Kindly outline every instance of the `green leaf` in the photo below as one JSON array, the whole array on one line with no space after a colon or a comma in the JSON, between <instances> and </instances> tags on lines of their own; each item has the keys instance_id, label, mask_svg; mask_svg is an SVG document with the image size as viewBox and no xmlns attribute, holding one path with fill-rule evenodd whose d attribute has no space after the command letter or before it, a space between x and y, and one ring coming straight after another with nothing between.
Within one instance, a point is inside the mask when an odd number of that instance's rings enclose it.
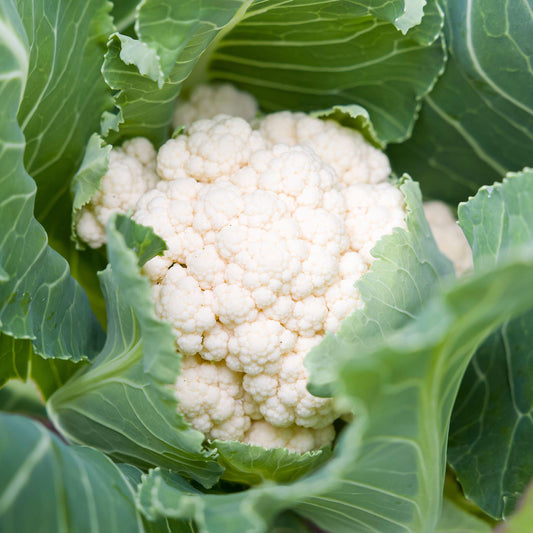
<instances>
[{"instance_id":1,"label":"green leaf","mask_svg":"<svg viewBox=\"0 0 533 533\"><path fill-rule=\"evenodd\" d=\"M4 386L10 379L17 379L25 381L28 375L28 365L33 353L31 342L25 339L19 340L0 333L0 388Z\"/></svg>"},{"instance_id":2,"label":"green leaf","mask_svg":"<svg viewBox=\"0 0 533 533\"><path fill-rule=\"evenodd\" d=\"M434 84L444 62L443 46L439 36L443 22L442 14L435 0L415 0L382 2L375 0L364 5L350 0L335 1L323 0L309 4L299 0L254 2L241 0L168 2L163 0L147 0L140 4L135 23L137 39L118 34L110 39L103 72L108 85L116 91L115 102L118 109L119 134L110 134L108 141L114 142L122 137L145 135L158 146L168 137L173 103L186 79L189 86L207 77L231 81L255 94L265 110L294 109L313 110L357 103L367 109L382 143L402 139L409 135L420 99ZM418 25L424 9L424 20Z\"/></svg>"},{"instance_id":3,"label":"green leaf","mask_svg":"<svg viewBox=\"0 0 533 533\"><path fill-rule=\"evenodd\" d=\"M469 513L451 501L445 498L443 501L442 513L434 533L490 533L492 529L490 525Z\"/></svg>"},{"instance_id":4,"label":"green leaf","mask_svg":"<svg viewBox=\"0 0 533 533\"><path fill-rule=\"evenodd\" d=\"M437 38L441 31L442 14L435 0L429 1L422 24L405 35L391 23L398 15L391 17L389 10L399 8L400 2L378 2L362 3L345 0L312 2L268 0L252 4L240 22L205 53L211 60L206 72L210 78L229 81L254 94L265 112L285 109L309 111L340 105L356 104L367 109L381 143L402 141L410 135L420 100L433 87L444 64L443 40ZM425 2L406 2L411 14L411 7L421 14ZM411 24L400 23L403 30Z\"/></svg>"},{"instance_id":5,"label":"green leaf","mask_svg":"<svg viewBox=\"0 0 533 533\"><path fill-rule=\"evenodd\" d=\"M33 216L36 188L35 183L26 172L23 165L24 137L17 123L17 111L27 79L27 69L32 67L28 45L23 26L12 2L4 2L0 7L0 92L2 99L0 110L0 217L0 226L3 230L0 248L0 268L3 273L0 285L0 327L2 332L19 339L31 339L35 352L45 357L79 360L91 357L101 347L103 340L102 331L91 310L84 292L71 276L67 262L48 246L46 232ZM30 74L29 81L34 80Z\"/></svg>"},{"instance_id":6,"label":"green leaf","mask_svg":"<svg viewBox=\"0 0 533 533\"><path fill-rule=\"evenodd\" d=\"M140 0L121 0L113 2L112 14L115 27L118 32L124 33L129 30L134 25L136 10Z\"/></svg>"},{"instance_id":7,"label":"green leaf","mask_svg":"<svg viewBox=\"0 0 533 533\"><path fill-rule=\"evenodd\" d=\"M5 533L32 533L36 531L43 533L109 531L143 532L142 523L135 506L134 494L126 479L120 471L107 457L93 449L66 445L41 425L23 417L0 413L0 511L0 530Z\"/></svg>"},{"instance_id":8,"label":"green leaf","mask_svg":"<svg viewBox=\"0 0 533 533\"><path fill-rule=\"evenodd\" d=\"M225 469L222 478L229 481L253 485L257 485L266 481L273 481L279 483L288 483L316 469L331 457L331 451L327 448L302 454L290 451L284 448L265 449L259 446L254 446L232 441L216 441L212 442L218 453L218 461Z\"/></svg>"},{"instance_id":9,"label":"green leaf","mask_svg":"<svg viewBox=\"0 0 533 533\"><path fill-rule=\"evenodd\" d=\"M197 529L192 520L185 521L161 517L155 520L149 520L143 516L143 521L146 533L197 533ZM128 480L133 490L136 492L141 482L142 478L143 472L134 466L127 464L119 464L118 467Z\"/></svg>"},{"instance_id":10,"label":"green leaf","mask_svg":"<svg viewBox=\"0 0 533 533\"><path fill-rule=\"evenodd\" d=\"M162 517L185 520L194 519L200 533L221 533L226 531L254 533L270 531L276 516L304 498L322 492L336 486L342 473L357 457L361 434L361 421L357 420L340 436L335 453L320 469L289 484L277 484L268 482L243 492L223 494L211 493L203 494L178 475L164 470L156 469L143 478L138 495L139 506L145 516L152 520Z\"/></svg>"},{"instance_id":11,"label":"green leaf","mask_svg":"<svg viewBox=\"0 0 533 533\"><path fill-rule=\"evenodd\" d=\"M138 256L128 248L124 236L118 229L117 219L113 217L107 227L108 254L110 265L100 276L107 307L108 323L106 345L90 366L81 371L51 397L47 406L49 415L55 426L69 441L90 445L103 451L118 461L130 463L141 468L160 466L172 469L209 486L217 480L222 470L213 457L213 453L202 449L203 434L190 428L179 413L172 389L179 373L180 359L170 325L160 322L155 315L148 279L141 276L138 265ZM126 217L122 217L121 227L129 221Z\"/></svg>"},{"instance_id":12,"label":"green leaf","mask_svg":"<svg viewBox=\"0 0 533 533\"><path fill-rule=\"evenodd\" d=\"M118 214L116 217L116 227L124 239L126 246L134 251L138 258L138 265L141 267L149 260L157 255L161 255L167 248L165 241L155 234L152 228L143 226L134 222L127 215Z\"/></svg>"},{"instance_id":13,"label":"green leaf","mask_svg":"<svg viewBox=\"0 0 533 533\"><path fill-rule=\"evenodd\" d=\"M89 138L99 127L102 113L114 108L111 93L103 78L101 72L108 35L114 31L110 15L111 3L107 0L92 0L85 2L73 2L65 0L15 0L29 41L29 63L27 83L17 116L25 137L24 162L26 168L37 184L35 215L47 232L49 245L66 258L71 266L71 272L88 294L97 315L101 316L103 304L96 274L107 263L100 252L91 250L81 254L71 240L70 219L71 209L70 182L81 162Z\"/></svg>"},{"instance_id":14,"label":"green leaf","mask_svg":"<svg viewBox=\"0 0 533 533\"><path fill-rule=\"evenodd\" d=\"M221 30L230 23L243 4L242 0L222 0L215 3L205 0L185 0L169 2L165 0L145 0L138 11L135 27L139 40L118 34L111 36L105 58L103 72L107 84L115 91L115 104L120 111L117 120L118 134L110 133L108 140L113 143L122 137L146 136L158 147L170 136L170 126L174 102L180 91L183 81L188 77L201 54Z\"/></svg>"},{"instance_id":15,"label":"green leaf","mask_svg":"<svg viewBox=\"0 0 533 533\"><path fill-rule=\"evenodd\" d=\"M417 184L405 177L400 187L406 202L406 222L407 230L396 230L393 234L383 237L372 250L375 260L370 270L357 284L365 305L363 309L357 311L348 319L343 322L338 336L350 343L367 347L378 341L382 341L388 334L404 325L420 313L423 305L440 285L442 279L453 277L453 268L449 260L440 253L434 240L423 212L421 195ZM326 396L331 395L337 378L338 363L337 357L351 357L351 353L338 352L336 337L328 334L320 345L313 349L306 358L305 364L311 372L309 388L315 395Z\"/></svg>"},{"instance_id":16,"label":"green leaf","mask_svg":"<svg viewBox=\"0 0 533 533\"><path fill-rule=\"evenodd\" d=\"M468 498L494 518L509 516L531 478L533 470L533 451L531 447L533 436L533 423L530 413L533 408L533 378L530 371L533 361L533 309L507 323L484 342L477 352L464 377L454 411L450 430L449 459ZM482 189L468 203L459 205L460 222L473 249L475 267L492 266L504 261L514 247L533 242L533 171L527 170L522 173L509 175L504 181Z\"/></svg>"},{"instance_id":17,"label":"green leaf","mask_svg":"<svg viewBox=\"0 0 533 533\"><path fill-rule=\"evenodd\" d=\"M100 187L101 181L107 170L109 165L109 155L112 147L104 143L103 139L99 135L95 133L89 139L81 165L73 177L70 187L73 198L72 204L71 223L71 237L79 250L86 248L81 241L77 238L76 229L76 225L78 214L82 207L88 204Z\"/></svg>"},{"instance_id":18,"label":"green leaf","mask_svg":"<svg viewBox=\"0 0 533 533\"><path fill-rule=\"evenodd\" d=\"M334 120L343 126L355 129L361 132L368 141L378 148L382 149L385 147L378 137L369 116L367 110L357 105L335 105L328 109L310 112L310 115L319 118L331 119Z\"/></svg>"},{"instance_id":19,"label":"green leaf","mask_svg":"<svg viewBox=\"0 0 533 533\"><path fill-rule=\"evenodd\" d=\"M507 170L516 171L533 163L531 147L533 140L533 93L529 89L533 83L533 71L531 67L530 37L533 30L533 20L531 16L531 2L502 2L498 0L445 0L446 33L449 50L449 58L445 72L433 91L425 100L411 140L404 144L390 147L389 154L396 172L408 172L419 179L425 194L456 204L476 192L480 185L492 182L496 176L503 176Z\"/></svg>"},{"instance_id":20,"label":"green leaf","mask_svg":"<svg viewBox=\"0 0 533 533\"><path fill-rule=\"evenodd\" d=\"M81 162L87 142L92 133L98 130L101 113L112 108L111 94L101 74L101 69L108 35L114 31L110 15L111 4L106 0L92 0L88 2L70 2L63 0L17 0L18 9L29 40L30 54L27 84L17 117L27 140L24 158L26 168L37 184L36 215L54 241L68 247L70 243L70 233L65 224L70 215L70 180Z\"/></svg>"},{"instance_id":21,"label":"green leaf","mask_svg":"<svg viewBox=\"0 0 533 533\"><path fill-rule=\"evenodd\" d=\"M401 330L390 335L379 345L367 350L338 338L337 351L351 353L352 357L339 371L340 388L346 402L352 401L356 416L363 417L367 425L358 459L343 473L341 485L335 490L320 494L304 502L297 510L321 527L340 533L367 527L383 532L410 531L432 531L440 514L448 426L456 393L471 356L481 341L496 327L511 316L523 311L533 304L533 294L528 288L533 281L533 257L529 252L525 257L507 265L462 280L433 298L418 317Z\"/></svg>"}]
</instances>

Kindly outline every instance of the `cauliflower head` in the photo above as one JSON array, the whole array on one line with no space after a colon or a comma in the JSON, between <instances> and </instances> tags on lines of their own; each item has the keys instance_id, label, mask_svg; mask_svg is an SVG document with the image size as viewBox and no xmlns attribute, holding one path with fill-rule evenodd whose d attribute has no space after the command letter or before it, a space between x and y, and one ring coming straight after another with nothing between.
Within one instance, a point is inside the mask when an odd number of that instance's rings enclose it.
<instances>
[{"instance_id":1,"label":"cauliflower head","mask_svg":"<svg viewBox=\"0 0 533 533\"><path fill-rule=\"evenodd\" d=\"M461 275L473 269L473 261L472 252L464 233L458 225L456 220L449 206L443 202L439 201L429 201L424 203L424 212L438 246L442 253L452 260L457 274Z\"/></svg>"},{"instance_id":2,"label":"cauliflower head","mask_svg":"<svg viewBox=\"0 0 533 533\"><path fill-rule=\"evenodd\" d=\"M390 168L386 156L365 141L358 132L299 113L279 112L250 123L243 118L222 114L192 122L178 138L168 140L159 150L156 161L156 179L128 205L136 222L150 227L167 242L168 250L144 264L144 273L150 278L157 315L172 325L178 351L185 357L175 391L184 418L209 438L234 440L266 447L284 447L299 453L330 444L334 437L333 422L340 415L332 399L312 396L307 389L308 373L303 360L328 332L337 333L343 320L364 304L354 284L369 268L373 260L370 251L381 237L404 225L404 197L388 179ZM93 202L99 206L108 202L105 177L101 194ZM127 157L128 146L121 147L113 158Z\"/></svg>"}]
</instances>

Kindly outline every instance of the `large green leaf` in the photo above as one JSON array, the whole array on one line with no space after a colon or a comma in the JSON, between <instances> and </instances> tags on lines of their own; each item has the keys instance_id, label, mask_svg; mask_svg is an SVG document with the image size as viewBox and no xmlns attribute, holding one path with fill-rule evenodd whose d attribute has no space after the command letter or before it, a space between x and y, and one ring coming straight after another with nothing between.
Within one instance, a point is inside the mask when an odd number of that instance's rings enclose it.
<instances>
[{"instance_id":1,"label":"large green leaf","mask_svg":"<svg viewBox=\"0 0 533 533\"><path fill-rule=\"evenodd\" d=\"M30 53L27 83L17 117L26 138L24 160L26 168L37 184L35 211L36 217L46 229L50 245L69 261L72 275L82 284L98 314L102 305L96 271L105 267L106 261L100 252L90 250L81 255L70 240L69 222L71 201L69 188L72 177L80 163L88 140L93 132L98 131L102 113L113 108L111 92L103 78L101 72L108 37L114 30L109 12L111 8L110 0L90 0L79 2L64 0L14 0L28 37Z\"/></svg>"},{"instance_id":2,"label":"large green leaf","mask_svg":"<svg viewBox=\"0 0 533 533\"><path fill-rule=\"evenodd\" d=\"M411 140L404 144L390 147L389 153L397 172L409 172L420 180L425 194L456 203L475 193L479 186L493 181L496 176L503 176L507 170L518 170L527 165L533 165L533 93L530 89L533 83L533 70L531 64L531 35L533 31L532 1L504 2L500 0L444 0L447 19L446 32L449 48L449 58L445 73L431 94L426 98Z\"/></svg>"},{"instance_id":3,"label":"large green leaf","mask_svg":"<svg viewBox=\"0 0 533 533\"><path fill-rule=\"evenodd\" d=\"M68 446L38 423L22 417L0 413L0 530L4 533L57 533L106 531L143 532L142 522L135 506L134 494L127 480L116 466L104 455L93 449L75 446Z\"/></svg>"},{"instance_id":4,"label":"large green leaf","mask_svg":"<svg viewBox=\"0 0 533 533\"><path fill-rule=\"evenodd\" d=\"M170 325L159 321L155 315L148 278L141 276L138 264L139 257L127 246L125 238L118 228L130 225L137 229L144 241L146 228L141 227L124 216L111 218L107 231L108 253L110 265L99 277L106 300L108 321L106 345L88 368L81 371L51 397L47 405L49 416L62 435L72 442L94 446L118 460L141 467L162 466L184 474L208 486L217 480L222 470L213 458L213 452L205 451L202 446L204 435L190 428L179 414L172 389L179 371L180 359ZM128 233L130 242L136 232Z\"/></svg>"},{"instance_id":5,"label":"large green leaf","mask_svg":"<svg viewBox=\"0 0 533 533\"><path fill-rule=\"evenodd\" d=\"M211 60L208 70L208 77L231 81L256 96L264 110L271 111L286 109L310 111L337 105L357 104L367 109L379 138L384 142L403 140L409 136L420 100L433 86L443 67L444 57L442 42L439 35L443 21L440 9L435 1L430 0L426 6L426 15L421 25L404 34L393 25L400 2L360 2L349 0L324 0L316 2L267 0L253 3L239 23L207 52ZM413 8L421 13L425 2L406 2L408 10Z\"/></svg>"},{"instance_id":6,"label":"large green leaf","mask_svg":"<svg viewBox=\"0 0 533 533\"><path fill-rule=\"evenodd\" d=\"M27 79L28 68L32 69L29 49L23 26L13 3L7 0L0 5L0 128L0 226L2 230L0 242L0 327L2 332L16 338L31 340L35 351L45 357L70 358L75 361L92 356L102 345L102 331L89 307L86 295L71 276L68 263L48 246L46 232L33 216L36 188L35 183L26 172L23 165L23 159L25 146L24 137L17 123L17 113Z\"/></svg>"},{"instance_id":7,"label":"large green leaf","mask_svg":"<svg viewBox=\"0 0 533 533\"><path fill-rule=\"evenodd\" d=\"M36 215L53 239L68 242L69 234L64 222L70 215L70 180L81 161L87 141L92 133L98 130L102 112L112 107L111 95L100 72L108 36L114 30L109 12L112 5L106 0L92 0L85 2L71 2L64 0L16 0L19 12L28 36L30 49L28 79L18 115L26 140L24 159L27 170L37 183Z\"/></svg>"},{"instance_id":8,"label":"large green leaf","mask_svg":"<svg viewBox=\"0 0 533 533\"><path fill-rule=\"evenodd\" d=\"M485 341L476 354L464 377L452 418L449 446L449 459L467 496L486 512L496 518L509 515L521 494L533 476L533 420L530 415L533 408L533 377L530 370L533 363L533 309L507 323ZM494 265L504 260L513 246L533 242L533 171L528 171L507 177L502 184L482 188L474 198L459 207L460 222L473 249L475 267Z\"/></svg>"},{"instance_id":9,"label":"large green leaf","mask_svg":"<svg viewBox=\"0 0 533 533\"><path fill-rule=\"evenodd\" d=\"M448 427L455 396L463 374L472 354L482 340L496 327L511 316L522 312L533 303L533 294L528 288L533 281L533 259L529 253L524 260L471 277L455 284L432 300L421 315L402 330L388 336L379 347L354 354L354 345L338 339L338 350L352 352L352 359L340 368L339 379L344 395L353 399L356 413L368 419L358 460L344 474L339 489L310 499L297 509L322 527L338 532L377 530L381 532L412 531L432 531L440 512Z\"/></svg>"},{"instance_id":10,"label":"large green leaf","mask_svg":"<svg viewBox=\"0 0 533 533\"><path fill-rule=\"evenodd\" d=\"M168 137L173 103L186 79L189 86L206 77L229 80L256 94L265 110L292 109L315 110L341 104L358 104L367 108L382 142L403 139L409 134L420 98L430 90L443 67L444 55L440 33L443 22L442 14L435 0L405 0L360 2L351 0L322 0L315 2L268 0L181 1L147 0L140 4L135 21L136 38L119 34L112 37L104 65L104 76L110 87L117 91L115 97L117 112L114 119L107 115L106 128L119 129L108 137L112 142L123 136L145 135L158 145ZM124 18L131 12L124 7Z\"/></svg>"}]
</instances>

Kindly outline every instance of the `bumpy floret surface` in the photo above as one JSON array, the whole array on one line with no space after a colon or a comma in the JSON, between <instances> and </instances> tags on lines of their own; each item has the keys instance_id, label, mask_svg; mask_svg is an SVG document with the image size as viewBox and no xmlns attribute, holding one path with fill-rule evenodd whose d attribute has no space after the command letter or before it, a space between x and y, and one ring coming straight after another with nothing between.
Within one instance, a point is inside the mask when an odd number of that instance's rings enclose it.
<instances>
[{"instance_id":1,"label":"bumpy floret surface","mask_svg":"<svg viewBox=\"0 0 533 533\"><path fill-rule=\"evenodd\" d=\"M403 195L387 179L391 169L385 156L366 142L359 133L300 113L281 112L266 117L253 125L242 118L223 114L195 121L182 134L163 145L157 155L157 174L161 179L139 194L134 204L134 220L150 227L167 242L168 251L145 264L144 271L151 278L156 315L172 324L178 349L184 356L182 371L175 388L184 418L209 438L229 439L270 447L282 446L301 453L330 443L334 437L333 421L340 415L332 399L315 397L307 391L308 372L303 360L328 332L337 333L343 320L364 304L354 284L368 269L373 260L370 251L380 237L405 224ZM108 175L115 176L135 148L123 147L114 154ZM155 160L135 158L128 170L142 181L143 170ZM99 203L111 202L104 187Z\"/></svg>"}]
</instances>

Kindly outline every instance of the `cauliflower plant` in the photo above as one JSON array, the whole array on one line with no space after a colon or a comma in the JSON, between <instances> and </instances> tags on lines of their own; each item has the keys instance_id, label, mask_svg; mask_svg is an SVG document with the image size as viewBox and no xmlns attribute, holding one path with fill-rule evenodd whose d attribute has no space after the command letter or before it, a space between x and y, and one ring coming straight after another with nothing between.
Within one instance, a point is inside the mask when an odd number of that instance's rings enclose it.
<instances>
[{"instance_id":1,"label":"cauliflower plant","mask_svg":"<svg viewBox=\"0 0 533 533\"><path fill-rule=\"evenodd\" d=\"M360 133L301 113L278 112L251 123L243 118L222 114L203 119L210 106L200 100L214 95L202 87L180 109L188 126L181 135L166 142L157 153L156 174L153 169L153 158L133 154L133 148L147 142L136 138L113 150L110 166L99 191L78 221L78 233L92 246L102 243L101 233L86 231L86 217L95 216L102 230L109 209L132 209L134 221L150 227L167 242L168 250L144 264L144 273L150 277L157 316L173 325L177 348L185 357L175 391L180 410L188 422L211 439L234 440L269 447L281 446L301 453L331 443L334 437L333 423L339 414L332 399L312 396L306 389L308 374L303 358L328 332L337 333L343 320L363 304L354 283L368 270L373 260L370 251L381 237L404 225L405 208L402 193L387 180L391 170L385 155L365 141ZM127 198L119 206L117 183L128 190ZM127 162L131 156L131 185L127 188Z\"/></svg>"}]
</instances>

